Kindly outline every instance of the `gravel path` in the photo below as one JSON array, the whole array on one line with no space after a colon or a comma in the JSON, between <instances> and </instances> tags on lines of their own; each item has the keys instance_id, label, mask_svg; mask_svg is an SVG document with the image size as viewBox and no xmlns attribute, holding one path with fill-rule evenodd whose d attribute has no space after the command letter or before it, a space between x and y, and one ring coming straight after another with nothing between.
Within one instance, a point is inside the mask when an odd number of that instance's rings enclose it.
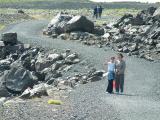
<instances>
[{"instance_id":1,"label":"gravel path","mask_svg":"<svg viewBox=\"0 0 160 120\"><path fill-rule=\"evenodd\" d=\"M154 63L148 62L144 60L133 57L125 57L127 64L125 83L125 93L122 95L110 95L105 93L106 85L106 80L104 80L84 85L81 85L71 92L66 102L69 107L64 107L62 111L58 112L59 116L55 119L53 112L49 110L51 108L42 105L36 108L34 102L26 102L25 105L21 105L17 104L11 107L4 108L3 113L4 116L2 118L5 120L19 120L21 117L18 110L22 111L21 115L25 114L21 120L43 120L47 118L48 120L58 120L58 118L61 120L65 119L70 120L157 120L157 118L160 118L160 82L160 63ZM40 31L47 25L48 21L30 21L28 22L23 22L11 27L8 31L17 32L19 40L25 43L30 43L34 45L39 45L44 47L60 49L70 49L79 53L81 58L91 65L96 67L98 69L103 69L102 63L103 63L105 58L117 54L108 48L98 48L93 46L89 47L77 42L72 41L54 40L50 38L43 36ZM7 113L11 113L16 107L15 114L8 114L10 115L9 119Z\"/></svg>"}]
</instances>

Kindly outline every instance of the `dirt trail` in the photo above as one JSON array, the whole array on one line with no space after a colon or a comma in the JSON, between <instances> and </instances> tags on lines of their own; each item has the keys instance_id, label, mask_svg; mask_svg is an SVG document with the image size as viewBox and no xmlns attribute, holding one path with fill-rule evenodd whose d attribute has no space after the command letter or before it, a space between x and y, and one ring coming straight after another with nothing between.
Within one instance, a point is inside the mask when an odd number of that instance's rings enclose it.
<instances>
[{"instance_id":1,"label":"dirt trail","mask_svg":"<svg viewBox=\"0 0 160 120\"><path fill-rule=\"evenodd\" d=\"M160 88L159 80L160 76L160 63L153 63L145 61L145 60L132 57L125 57L127 64L125 83L125 93L122 95L114 95L116 94L110 95L105 93L106 85L106 81L105 79L101 81L87 84L85 85L81 85L71 92L68 99L71 108L71 112L67 113L67 118L61 118L61 120L65 119L72 120L157 120L157 118L160 118L160 100L155 91ZM93 65L98 69L103 69L102 63L103 63L105 58L117 54L108 48L98 48L93 46L91 47L85 46L80 43L72 41L54 40L45 36L42 36L41 31L43 27L47 25L48 21L30 21L26 22L20 23L11 27L8 31L17 32L19 40L25 43L30 43L34 45L39 45L44 47L60 49L70 49L79 53L82 59L87 61L89 64ZM44 119L38 112L34 112L38 118L33 120L42 119ZM52 120L54 119L48 116L48 120ZM30 114L28 113L24 119L26 119ZM33 119L30 115L30 120ZM39 111L43 112L43 109ZM29 110L25 112L30 112ZM33 109L36 111L36 108Z\"/></svg>"}]
</instances>

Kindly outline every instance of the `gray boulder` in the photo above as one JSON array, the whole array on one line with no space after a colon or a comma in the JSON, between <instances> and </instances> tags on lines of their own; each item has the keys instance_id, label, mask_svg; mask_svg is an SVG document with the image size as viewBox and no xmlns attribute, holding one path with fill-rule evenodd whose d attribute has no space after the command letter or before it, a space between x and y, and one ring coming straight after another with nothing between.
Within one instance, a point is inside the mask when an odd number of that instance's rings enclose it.
<instances>
[{"instance_id":1,"label":"gray boulder","mask_svg":"<svg viewBox=\"0 0 160 120\"><path fill-rule=\"evenodd\" d=\"M128 47L124 46L123 48L123 52L126 53L130 52L129 51Z\"/></svg>"},{"instance_id":2,"label":"gray boulder","mask_svg":"<svg viewBox=\"0 0 160 120\"><path fill-rule=\"evenodd\" d=\"M145 59L149 61L154 61L154 60L150 54L145 54L144 56L144 60Z\"/></svg>"},{"instance_id":3,"label":"gray boulder","mask_svg":"<svg viewBox=\"0 0 160 120\"><path fill-rule=\"evenodd\" d=\"M159 20L160 22L160 6L154 13L153 15L154 19L155 20Z\"/></svg>"},{"instance_id":4,"label":"gray boulder","mask_svg":"<svg viewBox=\"0 0 160 120\"><path fill-rule=\"evenodd\" d=\"M24 49L22 44L18 44L14 45L8 45L4 47L6 48L4 48L7 54L8 55L16 53L20 53L20 55L23 51L24 53Z\"/></svg>"},{"instance_id":5,"label":"gray boulder","mask_svg":"<svg viewBox=\"0 0 160 120\"><path fill-rule=\"evenodd\" d=\"M45 81L48 81L54 78L62 77L62 76L61 72L57 71L50 71L46 73L45 76Z\"/></svg>"},{"instance_id":6,"label":"gray boulder","mask_svg":"<svg viewBox=\"0 0 160 120\"><path fill-rule=\"evenodd\" d=\"M82 32L76 32L78 31L74 32L71 32L70 35L70 39L73 40L79 40L80 38L83 34Z\"/></svg>"},{"instance_id":7,"label":"gray boulder","mask_svg":"<svg viewBox=\"0 0 160 120\"><path fill-rule=\"evenodd\" d=\"M6 73L5 71L3 74L0 74L0 97L8 97L12 95L10 94L5 86L5 81L4 77Z\"/></svg>"},{"instance_id":8,"label":"gray boulder","mask_svg":"<svg viewBox=\"0 0 160 120\"><path fill-rule=\"evenodd\" d=\"M138 50L138 44L135 43L133 44L128 48L130 52L134 52L134 51Z\"/></svg>"},{"instance_id":9,"label":"gray boulder","mask_svg":"<svg viewBox=\"0 0 160 120\"><path fill-rule=\"evenodd\" d=\"M68 55L65 59L65 63L68 64L74 64L79 62L78 55L77 53L75 53Z\"/></svg>"},{"instance_id":10,"label":"gray boulder","mask_svg":"<svg viewBox=\"0 0 160 120\"><path fill-rule=\"evenodd\" d=\"M63 61L59 61L55 62L52 66L52 70L54 70L52 71L57 70L64 65Z\"/></svg>"},{"instance_id":11,"label":"gray boulder","mask_svg":"<svg viewBox=\"0 0 160 120\"><path fill-rule=\"evenodd\" d=\"M158 28L158 30L157 28L153 34L151 34L150 38L153 39L158 39L160 36L160 28Z\"/></svg>"},{"instance_id":12,"label":"gray boulder","mask_svg":"<svg viewBox=\"0 0 160 120\"><path fill-rule=\"evenodd\" d=\"M96 69L95 68L91 69L87 74L85 78L85 75L83 80L85 80L93 82L101 80L103 76L103 73L106 71L100 70L101 71L96 71Z\"/></svg>"},{"instance_id":13,"label":"gray boulder","mask_svg":"<svg viewBox=\"0 0 160 120\"><path fill-rule=\"evenodd\" d=\"M66 40L69 38L69 35L65 33L61 34L58 36L59 39Z\"/></svg>"},{"instance_id":14,"label":"gray boulder","mask_svg":"<svg viewBox=\"0 0 160 120\"><path fill-rule=\"evenodd\" d=\"M68 86L72 88L74 88L76 86L77 82L81 81L80 80L80 77L71 77L73 78L69 78L69 79L64 81L64 85Z\"/></svg>"},{"instance_id":15,"label":"gray boulder","mask_svg":"<svg viewBox=\"0 0 160 120\"><path fill-rule=\"evenodd\" d=\"M4 60L0 60L0 71L3 71L11 69L10 68L11 61L6 59Z\"/></svg>"},{"instance_id":16,"label":"gray boulder","mask_svg":"<svg viewBox=\"0 0 160 120\"><path fill-rule=\"evenodd\" d=\"M59 34L64 33L64 28L66 25L68 21L72 19L72 16L65 14L64 14L58 13L60 14L56 14L58 15L52 19L48 26L47 33L51 33L50 34L54 33Z\"/></svg>"},{"instance_id":17,"label":"gray boulder","mask_svg":"<svg viewBox=\"0 0 160 120\"><path fill-rule=\"evenodd\" d=\"M133 19L133 15L129 14L125 14L123 17L118 20L116 24L114 24L114 27L118 27L117 28L122 26L125 25L130 24L132 19Z\"/></svg>"},{"instance_id":18,"label":"gray boulder","mask_svg":"<svg viewBox=\"0 0 160 120\"><path fill-rule=\"evenodd\" d=\"M18 93L22 92L29 87L31 87L35 84L35 80L36 81L34 76L31 73L31 72L23 68L24 67L14 66L16 67L12 67L10 71L8 71L8 73L3 76L5 80L5 85L7 89L13 93Z\"/></svg>"},{"instance_id":19,"label":"gray boulder","mask_svg":"<svg viewBox=\"0 0 160 120\"><path fill-rule=\"evenodd\" d=\"M157 8L151 7L147 8L149 9L143 10L139 13L137 15L134 19L132 24L135 25L143 25L150 24L151 19L156 9Z\"/></svg>"},{"instance_id":20,"label":"gray boulder","mask_svg":"<svg viewBox=\"0 0 160 120\"><path fill-rule=\"evenodd\" d=\"M11 45L17 44L17 33L3 33L2 35L2 39L0 40L4 41L5 46L6 45L10 44Z\"/></svg>"},{"instance_id":21,"label":"gray boulder","mask_svg":"<svg viewBox=\"0 0 160 120\"><path fill-rule=\"evenodd\" d=\"M41 54L43 53L39 53L37 60L35 64L35 68L37 72L42 71L44 69L49 67L53 64L62 57L58 54L49 54L48 57L44 55Z\"/></svg>"},{"instance_id":22,"label":"gray boulder","mask_svg":"<svg viewBox=\"0 0 160 120\"><path fill-rule=\"evenodd\" d=\"M85 16L77 16L73 17L70 21L68 21L65 27L65 32L80 31L92 33L94 29L94 23L86 18Z\"/></svg>"},{"instance_id":23,"label":"gray boulder","mask_svg":"<svg viewBox=\"0 0 160 120\"><path fill-rule=\"evenodd\" d=\"M32 88L34 89L27 88L29 89L27 89L21 94L20 98L25 99L29 99L35 97L48 96L47 90L52 88L52 86L50 86L44 83L40 83L42 84L36 85Z\"/></svg>"},{"instance_id":24,"label":"gray boulder","mask_svg":"<svg viewBox=\"0 0 160 120\"><path fill-rule=\"evenodd\" d=\"M94 31L93 33L97 35L101 35L100 36L105 34L105 32L104 28L100 27L96 27L95 26Z\"/></svg>"}]
</instances>

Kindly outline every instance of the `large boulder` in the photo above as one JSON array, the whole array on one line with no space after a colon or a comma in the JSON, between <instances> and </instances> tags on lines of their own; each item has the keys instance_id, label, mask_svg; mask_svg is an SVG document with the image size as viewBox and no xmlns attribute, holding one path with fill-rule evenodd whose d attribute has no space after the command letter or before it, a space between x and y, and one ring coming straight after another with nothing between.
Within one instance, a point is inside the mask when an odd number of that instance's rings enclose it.
<instances>
[{"instance_id":1,"label":"large boulder","mask_svg":"<svg viewBox=\"0 0 160 120\"><path fill-rule=\"evenodd\" d=\"M5 46L5 47L7 54L7 55L12 54L18 52L16 53L20 53L24 52L24 48L22 44L17 44L15 45L9 45Z\"/></svg>"},{"instance_id":2,"label":"large boulder","mask_svg":"<svg viewBox=\"0 0 160 120\"><path fill-rule=\"evenodd\" d=\"M151 19L152 21L152 17L156 9L155 7L149 7L148 9L144 10L143 10L139 13L137 15L134 19L132 24L135 25L141 25L150 24L151 21L152 23Z\"/></svg>"},{"instance_id":3,"label":"large boulder","mask_svg":"<svg viewBox=\"0 0 160 120\"><path fill-rule=\"evenodd\" d=\"M129 24L131 24L131 20L133 19L133 15L129 14L125 14L123 17L118 20L116 24L114 24L115 27L119 27Z\"/></svg>"},{"instance_id":4,"label":"large boulder","mask_svg":"<svg viewBox=\"0 0 160 120\"><path fill-rule=\"evenodd\" d=\"M22 54L24 51L24 46L21 44L11 45L9 44L5 46L4 47L2 42L1 41L2 44L0 46L0 50L1 48L0 53L0 58L5 59L7 55L8 57L9 55L17 53L18 54ZM4 43L5 43L5 42L4 41Z\"/></svg>"},{"instance_id":5,"label":"large boulder","mask_svg":"<svg viewBox=\"0 0 160 120\"><path fill-rule=\"evenodd\" d=\"M73 19L72 18L70 15L64 14L59 13L58 15L57 13L57 16L53 18L49 24L48 25L47 34L51 34L54 33L59 34L64 33L64 28L69 20Z\"/></svg>"},{"instance_id":6,"label":"large boulder","mask_svg":"<svg viewBox=\"0 0 160 120\"><path fill-rule=\"evenodd\" d=\"M69 20L66 26L65 27L65 32L80 31L92 33L94 29L94 23L86 18L85 16L77 16L73 17L70 21Z\"/></svg>"},{"instance_id":7,"label":"large boulder","mask_svg":"<svg viewBox=\"0 0 160 120\"><path fill-rule=\"evenodd\" d=\"M12 95L10 94L5 86L5 82L4 75L7 73L5 72L1 74L0 75L0 97L8 97Z\"/></svg>"},{"instance_id":8,"label":"large boulder","mask_svg":"<svg viewBox=\"0 0 160 120\"><path fill-rule=\"evenodd\" d=\"M35 64L35 68L37 72L42 71L44 69L49 67L61 58L62 57L58 54L51 54L47 56L49 57L47 57L41 53L39 53L37 60Z\"/></svg>"},{"instance_id":9,"label":"large boulder","mask_svg":"<svg viewBox=\"0 0 160 120\"><path fill-rule=\"evenodd\" d=\"M0 60L0 72L3 71L11 69L10 68L11 61L6 59L2 60Z\"/></svg>"},{"instance_id":10,"label":"large boulder","mask_svg":"<svg viewBox=\"0 0 160 120\"><path fill-rule=\"evenodd\" d=\"M132 17L134 16L130 14L126 14L121 18L120 18L114 26L117 27L124 27L124 26L129 24L136 25L146 25L151 24L153 23L152 18L154 13L156 9L155 7L149 7L148 9L144 10L142 10L142 11L138 13L136 17Z\"/></svg>"},{"instance_id":11,"label":"large boulder","mask_svg":"<svg viewBox=\"0 0 160 120\"><path fill-rule=\"evenodd\" d=\"M34 89L31 89L29 88L24 91L20 97L20 98L25 99L29 99L35 97L48 96L47 90L50 89L52 89L52 86L50 86L44 83L40 83L42 84L36 85L32 88Z\"/></svg>"},{"instance_id":12,"label":"large boulder","mask_svg":"<svg viewBox=\"0 0 160 120\"><path fill-rule=\"evenodd\" d=\"M155 20L159 20L160 22L160 6L154 13L153 15L154 19Z\"/></svg>"},{"instance_id":13,"label":"large boulder","mask_svg":"<svg viewBox=\"0 0 160 120\"><path fill-rule=\"evenodd\" d=\"M17 33L3 33L2 35L2 39L0 40L4 41L5 46L6 45L10 44L11 45L17 44Z\"/></svg>"},{"instance_id":14,"label":"large boulder","mask_svg":"<svg viewBox=\"0 0 160 120\"><path fill-rule=\"evenodd\" d=\"M160 23L156 22L151 26L150 27L146 32L145 32L143 37L146 38L154 39L158 39L160 35L160 26L159 28L160 24Z\"/></svg>"},{"instance_id":15,"label":"large boulder","mask_svg":"<svg viewBox=\"0 0 160 120\"><path fill-rule=\"evenodd\" d=\"M98 26L94 28L94 32L93 33L97 35L101 35L100 36L105 34L105 32L104 28Z\"/></svg>"},{"instance_id":16,"label":"large boulder","mask_svg":"<svg viewBox=\"0 0 160 120\"><path fill-rule=\"evenodd\" d=\"M8 71L8 73L3 76L5 80L5 86L10 92L15 93L20 93L22 92L29 87L31 87L35 84L36 80L36 77L32 75L32 73L31 72L27 70L22 67L18 66L14 66L13 68L13 65L10 71Z\"/></svg>"}]
</instances>

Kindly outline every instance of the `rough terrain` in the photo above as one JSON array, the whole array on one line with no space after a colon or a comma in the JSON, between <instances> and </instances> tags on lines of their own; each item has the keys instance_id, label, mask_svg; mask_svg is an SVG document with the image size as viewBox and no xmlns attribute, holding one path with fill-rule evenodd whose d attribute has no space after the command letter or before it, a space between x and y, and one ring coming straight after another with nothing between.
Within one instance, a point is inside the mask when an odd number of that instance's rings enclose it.
<instances>
[{"instance_id":1,"label":"rough terrain","mask_svg":"<svg viewBox=\"0 0 160 120\"><path fill-rule=\"evenodd\" d=\"M81 85L74 90L68 94L68 99L65 99L64 105L58 107L59 112L55 111L55 106L46 105L45 98L40 102L31 101L27 102L22 102L11 104L9 106L3 106L3 109L1 109L2 115L2 120L21 120L23 115L23 120L27 119L31 120L35 120L39 119L42 120L46 119L53 120L53 119L58 120L68 119L69 120L128 120L138 120L136 119L145 120L155 120L160 117L159 113L160 109L160 83L159 81L160 63L156 63L150 62L134 57L130 57L124 56L127 63L127 66L125 82L125 93L122 95L110 95L105 93L106 85L106 79L98 82L90 83L85 85ZM117 54L115 52L110 50L110 48L99 48L92 46L85 46L80 43L72 41L67 41L49 38L45 36L43 36L41 31L48 23L48 21L30 21L17 24L9 27L8 32L18 32L18 39L22 42L26 43L30 43L33 45L39 45L43 47L61 49L70 49L80 54L81 59L85 60L89 65L94 66L98 69L104 69L103 63L105 59Z\"/></svg>"}]
</instances>

